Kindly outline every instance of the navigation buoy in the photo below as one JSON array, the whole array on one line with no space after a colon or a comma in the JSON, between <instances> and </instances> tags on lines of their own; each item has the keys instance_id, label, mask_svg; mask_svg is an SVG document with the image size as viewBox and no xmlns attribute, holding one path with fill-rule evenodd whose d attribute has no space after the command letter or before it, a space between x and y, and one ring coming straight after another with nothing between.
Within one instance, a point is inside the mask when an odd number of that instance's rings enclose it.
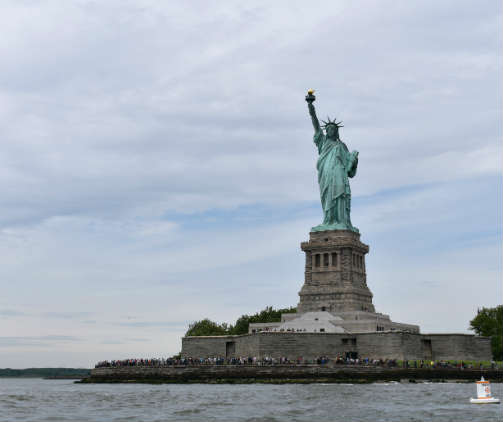
<instances>
[{"instance_id":1,"label":"navigation buoy","mask_svg":"<svg viewBox=\"0 0 503 422\"><path fill-rule=\"evenodd\" d=\"M486 381L483 376L482 376L480 381L476 381L477 391L477 398L470 398L470 403L477 404L483 404L485 403L496 404L500 403L500 399L492 397L491 393L491 389L489 381Z\"/></svg>"}]
</instances>

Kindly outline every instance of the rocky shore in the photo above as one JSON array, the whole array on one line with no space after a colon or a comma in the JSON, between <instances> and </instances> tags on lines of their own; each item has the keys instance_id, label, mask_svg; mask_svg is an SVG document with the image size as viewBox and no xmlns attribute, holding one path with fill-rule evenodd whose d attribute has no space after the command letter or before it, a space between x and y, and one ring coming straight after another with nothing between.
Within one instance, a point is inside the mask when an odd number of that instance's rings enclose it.
<instances>
[{"instance_id":1,"label":"rocky shore","mask_svg":"<svg viewBox=\"0 0 503 422\"><path fill-rule=\"evenodd\" d=\"M202 365L200 366L167 366L151 367L147 366L121 367L109 367L92 369L90 376L79 381L83 383L348 383L367 383L383 381L398 381L407 380L412 382L419 381L476 381L482 376L492 382L503 382L503 369L469 369L447 368L395 368L364 366L330 365L276 365L272 366L242 365Z\"/></svg>"}]
</instances>

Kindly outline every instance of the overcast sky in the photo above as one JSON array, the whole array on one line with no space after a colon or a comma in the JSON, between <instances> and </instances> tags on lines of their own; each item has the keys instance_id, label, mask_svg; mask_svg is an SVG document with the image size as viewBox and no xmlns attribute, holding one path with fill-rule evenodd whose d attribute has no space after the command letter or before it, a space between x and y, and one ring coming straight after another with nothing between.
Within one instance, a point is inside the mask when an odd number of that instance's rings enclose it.
<instances>
[{"instance_id":1,"label":"overcast sky","mask_svg":"<svg viewBox=\"0 0 503 422\"><path fill-rule=\"evenodd\" d=\"M317 157L311 123L304 98L307 88L316 88L318 115L344 120L341 136L350 149L360 151L358 174L352 181L352 220L371 250L367 258L367 277L377 311L389 314L393 320L420 325L422 332L465 332L478 307L496 305L502 302L501 233L502 170L501 161L501 3L497 1L242 1L2 1L0 17L0 268L0 367L61 366L89 366L102 359L167 356L180 351L180 339L190 322L208 317L219 322L233 322L240 314L256 312L266 306L285 307L296 305L303 280L304 257L299 245L322 219L315 165Z\"/></svg>"}]
</instances>

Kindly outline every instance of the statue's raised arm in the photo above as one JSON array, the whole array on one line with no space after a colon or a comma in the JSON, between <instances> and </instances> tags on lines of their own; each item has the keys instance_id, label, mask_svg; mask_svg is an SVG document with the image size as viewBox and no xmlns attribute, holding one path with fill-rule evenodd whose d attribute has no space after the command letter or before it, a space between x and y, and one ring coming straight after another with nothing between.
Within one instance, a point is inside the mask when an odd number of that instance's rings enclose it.
<instances>
[{"instance_id":1,"label":"statue's raised arm","mask_svg":"<svg viewBox=\"0 0 503 422\"><path fill-rule=\"evenodd\" d=\"M316 115L315 106L314 108L313 102L314 102L316 98L314 95L314 90L310 89L307 96L306 97L306 101L308 104L309 113L311 117L313 126L316 133L320 131L321 129L319 121Z\"/></svg>"}]
</instances>

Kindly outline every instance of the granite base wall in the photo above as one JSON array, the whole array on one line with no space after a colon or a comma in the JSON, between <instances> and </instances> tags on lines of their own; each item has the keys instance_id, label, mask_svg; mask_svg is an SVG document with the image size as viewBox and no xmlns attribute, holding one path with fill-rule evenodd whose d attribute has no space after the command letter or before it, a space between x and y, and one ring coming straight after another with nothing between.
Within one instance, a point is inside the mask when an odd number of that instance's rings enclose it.
<instances>
[{"instance_id":1,"label":"granite base wall","mask_svg":"<svg viewBox=\"0 0 503 422\"><path fill-rule=\"evenodd\" d=\"M81 381L86 383L141 382L199 383L238 382L340 382L370 382L382 380L392 380L399 381L403 379L416 380L479 380L481 375L494 382L501 381L502 370L476 369L444 369L424 368L426 369L373 367L346 365L277 365L273 366L241 365L203 365L199 366L129 367L97 368L91 370L91 376Z\"/></svg>"},{"instance_id":2,"label":"granite base wall","mask_svg":"<svg viewBox=\"0 0 503 422\"><path fill-rule=\"evenodd\" d=\"M472 360L479 361L491 359L490 338L463 334L418 334L398 332L378 332L374 333L345 334L333 333L260 333L237 336L191 337L182 337L182 357L224 357L255 356L262 359L264 356L311 359L323 356L334 358L338 356L345 356L347 352L356 353L360 358L409 360L418 359L447 360Z\"/></svg>"},{"instance_id":3,"label":"granite base wall","mask_svg":"<svg viewBox=\"0 0 503 422\"><path fill-rule=\"evenodd\" d=\"M237 340L239 343L247 341L239 338L243 336L200 336L196 337L182 337L182 356L189 357L223 357L229 354L226 349L227 342L234 342ZM258 348L253 351L257 353Z\"/></svg>"},{"instance_id":4,"label":"granite base wall","mask_svg":"<svg viewBox=\"0 0 503 422\"><path fill-rule=\"evenodd\" d=\"M491 360L492 356L491 345L490 338L459 334L431 334L421 336L425 340L431 340L432 349L433 355L436 360L460 359L481 360ZM457 356L456 358L452 358L449 356Z\"/></svg>"}]
</instances>

